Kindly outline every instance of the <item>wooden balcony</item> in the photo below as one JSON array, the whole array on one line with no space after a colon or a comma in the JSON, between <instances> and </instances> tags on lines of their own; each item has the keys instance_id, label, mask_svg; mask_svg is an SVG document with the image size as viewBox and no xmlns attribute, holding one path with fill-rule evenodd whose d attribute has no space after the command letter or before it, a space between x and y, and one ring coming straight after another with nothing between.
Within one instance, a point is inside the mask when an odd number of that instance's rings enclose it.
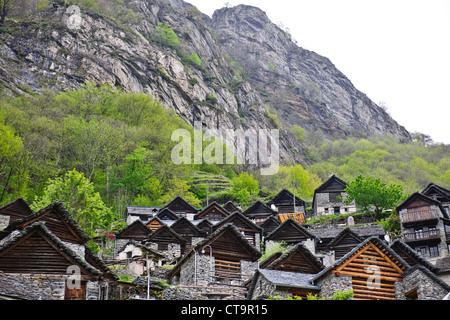
<instances>
[{"instance_id":1,"label":"wooden balcony","mask_svg":"<svg viewBox=\"0 0 450 320\"><path fill-rule=\"evenodd\" d=\"M430 208L426 208L428 209L416 210L412 210L408 209L406 213L401 213L400 215L400 219L402 224L407 227L408 226L424 224L430 224L437 223L439 216L437 210L434 210Z\"/></svg>"},{"instance_id":2,"label":"wooden balcony","mask_svg":"<svg viewBox=\"0 0 450 320\"><path fill-rule=\"evenodd\" d=\"M407 233L403 235L405 243L406 242L417 242L435 240L440 240L440 237L439 230L431 230L427 231L419 231L411 233Z\"/></svg>"}]
</instances>

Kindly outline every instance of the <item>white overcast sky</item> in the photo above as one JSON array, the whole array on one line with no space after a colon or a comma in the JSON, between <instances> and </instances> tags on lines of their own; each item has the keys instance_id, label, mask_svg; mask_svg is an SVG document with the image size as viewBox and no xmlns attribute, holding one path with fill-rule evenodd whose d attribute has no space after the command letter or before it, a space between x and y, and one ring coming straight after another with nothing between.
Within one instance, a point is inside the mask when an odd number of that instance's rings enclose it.
<instances>
[{"instance_id":1,"label":"white overcast sky","mask_svg":"<svg viewBox=\"0 0 450 320\"><path fill-rule=\"evenodd\" d=\"M300 47L313 51L328 58L350 79L357 89L363 92L377 104L383 102L393 118L411 132L417 131L431 136L435 142L450 143L450 44L450 0L294 0L186 0L211 17L215 10L224 7L227 1L232 7L241 3L258 7L267 13L272 22L288 28Z\"/></svg>"}]
</instances>

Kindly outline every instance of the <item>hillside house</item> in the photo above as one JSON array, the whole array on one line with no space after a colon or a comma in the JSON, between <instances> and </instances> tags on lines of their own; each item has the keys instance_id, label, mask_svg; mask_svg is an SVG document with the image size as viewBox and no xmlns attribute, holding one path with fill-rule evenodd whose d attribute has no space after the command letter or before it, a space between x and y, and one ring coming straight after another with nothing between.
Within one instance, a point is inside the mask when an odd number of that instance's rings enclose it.
<instances>
[{"instance_id":1,"label":"hillside house","mask_svg":"<svg viewBox=\"0 0 450 320\"><path fill-rule=\"evenodd\" d=\"M152 230L140 220L136 220L129 225L128 225L123 229L117 233L115 237L116 239L116 246L121 247L125 245L129 240L142 241L146 240L148 236L152 233Z\"/></svg>"},{"instance_id":2,"label":"hillside house","mask_svg":"<svg viewBox=\"0 0 450 320\"><path fill-rule=\"evenodd\" d=\"M287 189L283 189L266 204L272 208L280 214L291 213L305 213L305 202L297 196L295 196L295 202L294 199L294 194ZM295 203L295 209L294 206L294 201Z\"/></svg>"},{"instance_id":3,"label":"hillside house","mask_svg":"<svg viewBox=\"0 0 450 320\"><path fill-rule=\"evenodd\" d=\"M175 221L179 219L180 217L177 215L171 210L167 208L163 208L157 213L156 217L162 221Z\"/></svg>"},{"instance_id":4,"label":"hillside house","mask_svg":"<svg viewBox=\"0 0 450 320\"><path fill-rule=\"evenodd\" d=\"M260 226L263 230L263 236L265 237L278 227L281 223L278 219L272 216L269 217L260 224Z\"/></svg>"},{"instance_id":5,"label":"hillside house","mask_svg":"<svg viewBox=\"0 0 450 320\"><path fill-rule=\"evenodd\" d=\"M206 237L206 233L202 231L195 225L191 221L184 217L182 217L175 222L169 227L184 239L186 240L186 252L188 252L191 248L195 244Z\"/></svg>"},{"instance_id":6,"label":"hillside house","mask_svg":"<svg viewBox=\"0 0 450 320\"><path fill-rule=\"evenodd\" d=\"M169 274L168 277L171 283L176 285L193 286L207 286L212 283L234 284L239 285L251 278L258 267L258 259L262 256L258 249L248 241L234 225L230 224L226 224L214 232L204 240L196 244L190 252L184 256Z\"/></svg>"},{"instance_id":7,"label":"hillside house","mask_svg":"<svg viewBox=\"0 0 450 320\"><path fill-rule=\"evenodd\" d=\"M240 206L236 206L232 201L229 201L222 206L225 210L226 210L231 213L233 213L237 211L242 212Z\"/></svg>"},{"instance_id":8,"label":"hillside house","mask_svg":"<svg viewBox=\"0 0 450 320\"><path fill-rule=\"evenodd\" d=\"M447 189L437 185L433 183L431 183L420 193L440 202L447 216L450 216L450 190Z\"/></svg>"},{"instance_id":9,"label":"hillside house","mask_svg":"<svg viewBox=\"0 0 450 320\"><path fill-rule=\"evenodd\" d=\"M321 287L320 296L330 298L335 291L353 290L355 300L440 300L450 292L450 286L437 277L434 273L423 265L419 264L411 266L398 254L383 241L376 237L370 237L333 264L316 275L311 283Z\"/></svg>"},{"instance_id":10,"label":"hillside house","mask_svg":"<svg viewBox=\"0 0 450 320\"><path fill-rule=\"evenodd\" d=\"M315 216L325 215L329 215L350 214L356 212L356 206L354 202L346 206L343 202L346 196L345 190L347 186L347 183L334 175L329 178L329 179L316 189L314 193L312 206Z\"/></svg>"},{"instance_id":11,"label":"hillside house","mask_svg":"<svg viewBox=\"0 0 450 320\"><path fill-rule=\"evenodd\" d=\"M221 206L215 202L209 204L206 208L200 211L194 216L194 220L196 220L207 219L213 223L215 223L224 219L230 215L230 212L229 212Z\"/></svg>"},{"instance_id":12,"label":"hillside house","mask_svg":"<svg viewBox=\"0 0 450 320\"><path fill-rule=\"evenodd\" d=\"M312 234L304 227L292 219L288 219L280 225L265 238L266 247L271 242L284 242L289 245L295 245L301 243L307 247L311 252L315 253L315 247L316 237Z\"/></svg>"},{"instance_id":13,"label":"hillside house","mask_svg":"<svg viewBox=\"0 0 450 320\"><path fill-rule=\"evenodd\" d=\"M118 250L118 260L127 260L126 269L129 274L140 276L146 272L146 268L147 260L152 262L153 266L162 266L165 256L161 253L146 246L139 242L133 240L129 240L123 247Z\"/></svg>"},{"instance_id":14,"label":"hillside house","mask_svg":"<svg viewBox=\"0 0 450 320\"><path fill-rule=\"evenodd\" d=\"M433 263L439 259L448 255L450 251L450 221L446 212L440 202L420 193L414 193L401 204L397 208L400 217L402 236L403 241L406 243L418 253Z\"/></svg>"},{"instance_id":15,"label":"hillside house","mask_svg":"<svg viewBox=\"0 0 450 320\"><path fill-rule=\"evenodd\" d=\"M181 197L177 196L162 208L160 209L165 209L165 208L169 209L173 212L180 217L185 217L189 220L193 220L195 215L197 214L199 210L194 207L187 201Z\"/></svg>"},{"instance_id":16,"label":"hillside house","mask_svg":"<svg viewBox=\"0 0 450 320\"><path fill-rule=\"evenodd\" d=\"M213 229L216 230L229 223L233 224L249 242L259 250L260 250L260 244L262 240L262 228L256 224L239 212L236 212L219 222L214 225Z\"/></svg>"},{"instance_id":17,"label":"hillside house","mask_svg":"<svg viewBox=\"0 0 450 320\"><path fill-rule=\"evenodd\" d=\"M258 200L243 212L244 215L258 225L265 221L268 218L272 216L274 217L278 216L276 211L272 209L264 203Z\"/></svg>"},{"instance_id":18,"label":"hillside house","mask_svg":"<svg viewBox=\"0 0 450 320\"><path fill-rule=\"evenodd\" d=\"M186 250L186 246L187 240L182 237L178 234L170 227L166 225L164 225L159 228L150 234L145 241L145 245L152 249L164 254L166 258L165 261L171 263L176 260L183 256Z\"/></svg>"},{"instance_id":19,"label":"hillside house","mask_svg":"<svg viewBox=\"0 0 450 320\"><path fill-rule=\"evenodd\" d=\"M108 287L108 281L103 281L104 272L96 268L85 259L85 254L81 255L80 250L76 251L67 243L62 241L47 228L45 221L38 221L30 224L23 228L12 231L0 241L0 283L2 282L1 278L6 275L10 279L15 278L23 285L30 285L29 290L35 290L37 286L41 289L36 292L30 292L30 297L19 289L16 298L23 299L35 299L40 290L51 296L51 299L63 300L81 300L102 298ZM50 298L47 296L40 296L44 299ZM111 274L106 275L111 279ZM97 262L92 257L92 261Z\"/></svg>"},{"instance_id":20,"label":"hillside house","mask_svg":"<svg viewBox=\"0 0 450 320\"><path fill-rule=\"evenodd\" d=\"M33 212L26 201L22 198L18 198L13 201L4 205L4 206L0 207L0 230L4 229L10 224L27 216L32 214Z\"/></svg>"},{"instance_id":21,"label":"hillside house","mask_svg":"<svg viewBox=\"0 0 450 320\"><path fill-rule=\"evenodd\" d=\"M126 222L128 225L132 223L137 220L139 220L145 224L160 211L160 207L137 206L136 206L128 206L126 209Z\"/></svg>"}]
</instances>

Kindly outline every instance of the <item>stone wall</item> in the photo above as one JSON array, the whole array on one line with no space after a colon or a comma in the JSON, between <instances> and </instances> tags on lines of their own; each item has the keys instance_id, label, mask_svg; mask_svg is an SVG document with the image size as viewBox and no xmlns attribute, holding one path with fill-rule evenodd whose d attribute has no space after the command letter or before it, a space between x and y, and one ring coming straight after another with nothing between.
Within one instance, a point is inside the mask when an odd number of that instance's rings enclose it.
<instances>
[{"instance_id":1,"label":"stone wall","mask_svg":"<svg viewBox=\"0 0 450 320\"><path fill-rule=\"evenodd\" d=\"M434 279L428 274L419 268L414 268L414 270L405 275L403 282L396 282L396 300L408 300L407 293L412 292L417 290L417 296L418 300L442 300L449 292L441 285Z\"/></svg>"},{"instance_id":2,"label":"stone wall","mask_svg":"<svg viewBox=\"0 0 450 320\"><path fill-rule=\"evenodd\" d=\"M17 286L27 286L23 288L34 288L30 295L23 298L32 300L41 299L38 290L47 296L43 299L50 300L48 299L64 300L65 296L65 292L66 282L69 276L70 275L57 275L27 274L16 274L8 276L11 278L17 278ZM99 282L88 281L86 289L86 300L97 300L99 295ZM18 292L21 289L17 288Z\"/></svg>"},{"instance_id":3,"label":"stone wall","mask_svg":"<svg viewBox=\"0 0 450 320\"><path fill-rule=\"evenodd\" d=\"M346 196L346 192L342 192L343 199L341 202L340 200L334 201L330 201L329 193L316 193L315 199L314 210L315 215L329 215L336 214L334 215L345 214L350 214L356 212L356 206L354 202L346 206L343 202ZM340 208L339 212L335 212L333 208L338 207Z\"/></svg>"},{"instance_id":4,"label":"stone wall","mask_svg":"<svg viewBox=\"0 0 450 320\"><path fill-rule=\"evenodd\" d=\"M329 274L320 282L321 288L320 292L319 297L324 297L328 299L331 299L334 293L338 291L352 290L352 277L347 275L341 275L338 277L334 274Z\"/></svg>"}]
</instances>

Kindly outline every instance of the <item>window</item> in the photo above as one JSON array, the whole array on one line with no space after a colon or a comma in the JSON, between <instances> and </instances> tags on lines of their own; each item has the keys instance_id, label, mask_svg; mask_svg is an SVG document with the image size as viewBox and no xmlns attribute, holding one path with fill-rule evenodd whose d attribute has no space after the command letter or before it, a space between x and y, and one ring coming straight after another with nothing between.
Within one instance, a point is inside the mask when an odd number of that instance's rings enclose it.
<instances>
[{"instance_id":1,"label":"window","mask_svg":"<svg viewBox=\"0 0 450 320\"><path fill-rule=\"evenodd\" d=\"M340 213L340 207L334 207L334 214L339 215Z\"/></svg>"},{"instance_id":2,"label":"window","mask_svg":"<svg viewBox=\"0 0 450 320\"><path fill-rule=\"evenodd\" d=\"M438 257L439 255L439 251L437 246L430 246L429 249L430 253L430 257Z\"/></svg>"},{"instance_id":3,"label":"window","mask_svg":"<svg viewBox=\"0 0 450 320\"><path fill-rule=\"evenodd\" d=\"M418 255L422 255L422 256L426 255L427 252L426 247L422 247L417 249L417 253Z\"/></svg>"},{"instance_id":4,"label":"window","mask_svg":"<svg viewBox=\"0 0 450 320\"><path fill-rule=\"evenodd\" d=\"M329 201L332 202L339 202L342 200L338 199L341 197L341 193L339 192L331 192L333 193L329 193Z\"/></svg>"}]
</instances>

